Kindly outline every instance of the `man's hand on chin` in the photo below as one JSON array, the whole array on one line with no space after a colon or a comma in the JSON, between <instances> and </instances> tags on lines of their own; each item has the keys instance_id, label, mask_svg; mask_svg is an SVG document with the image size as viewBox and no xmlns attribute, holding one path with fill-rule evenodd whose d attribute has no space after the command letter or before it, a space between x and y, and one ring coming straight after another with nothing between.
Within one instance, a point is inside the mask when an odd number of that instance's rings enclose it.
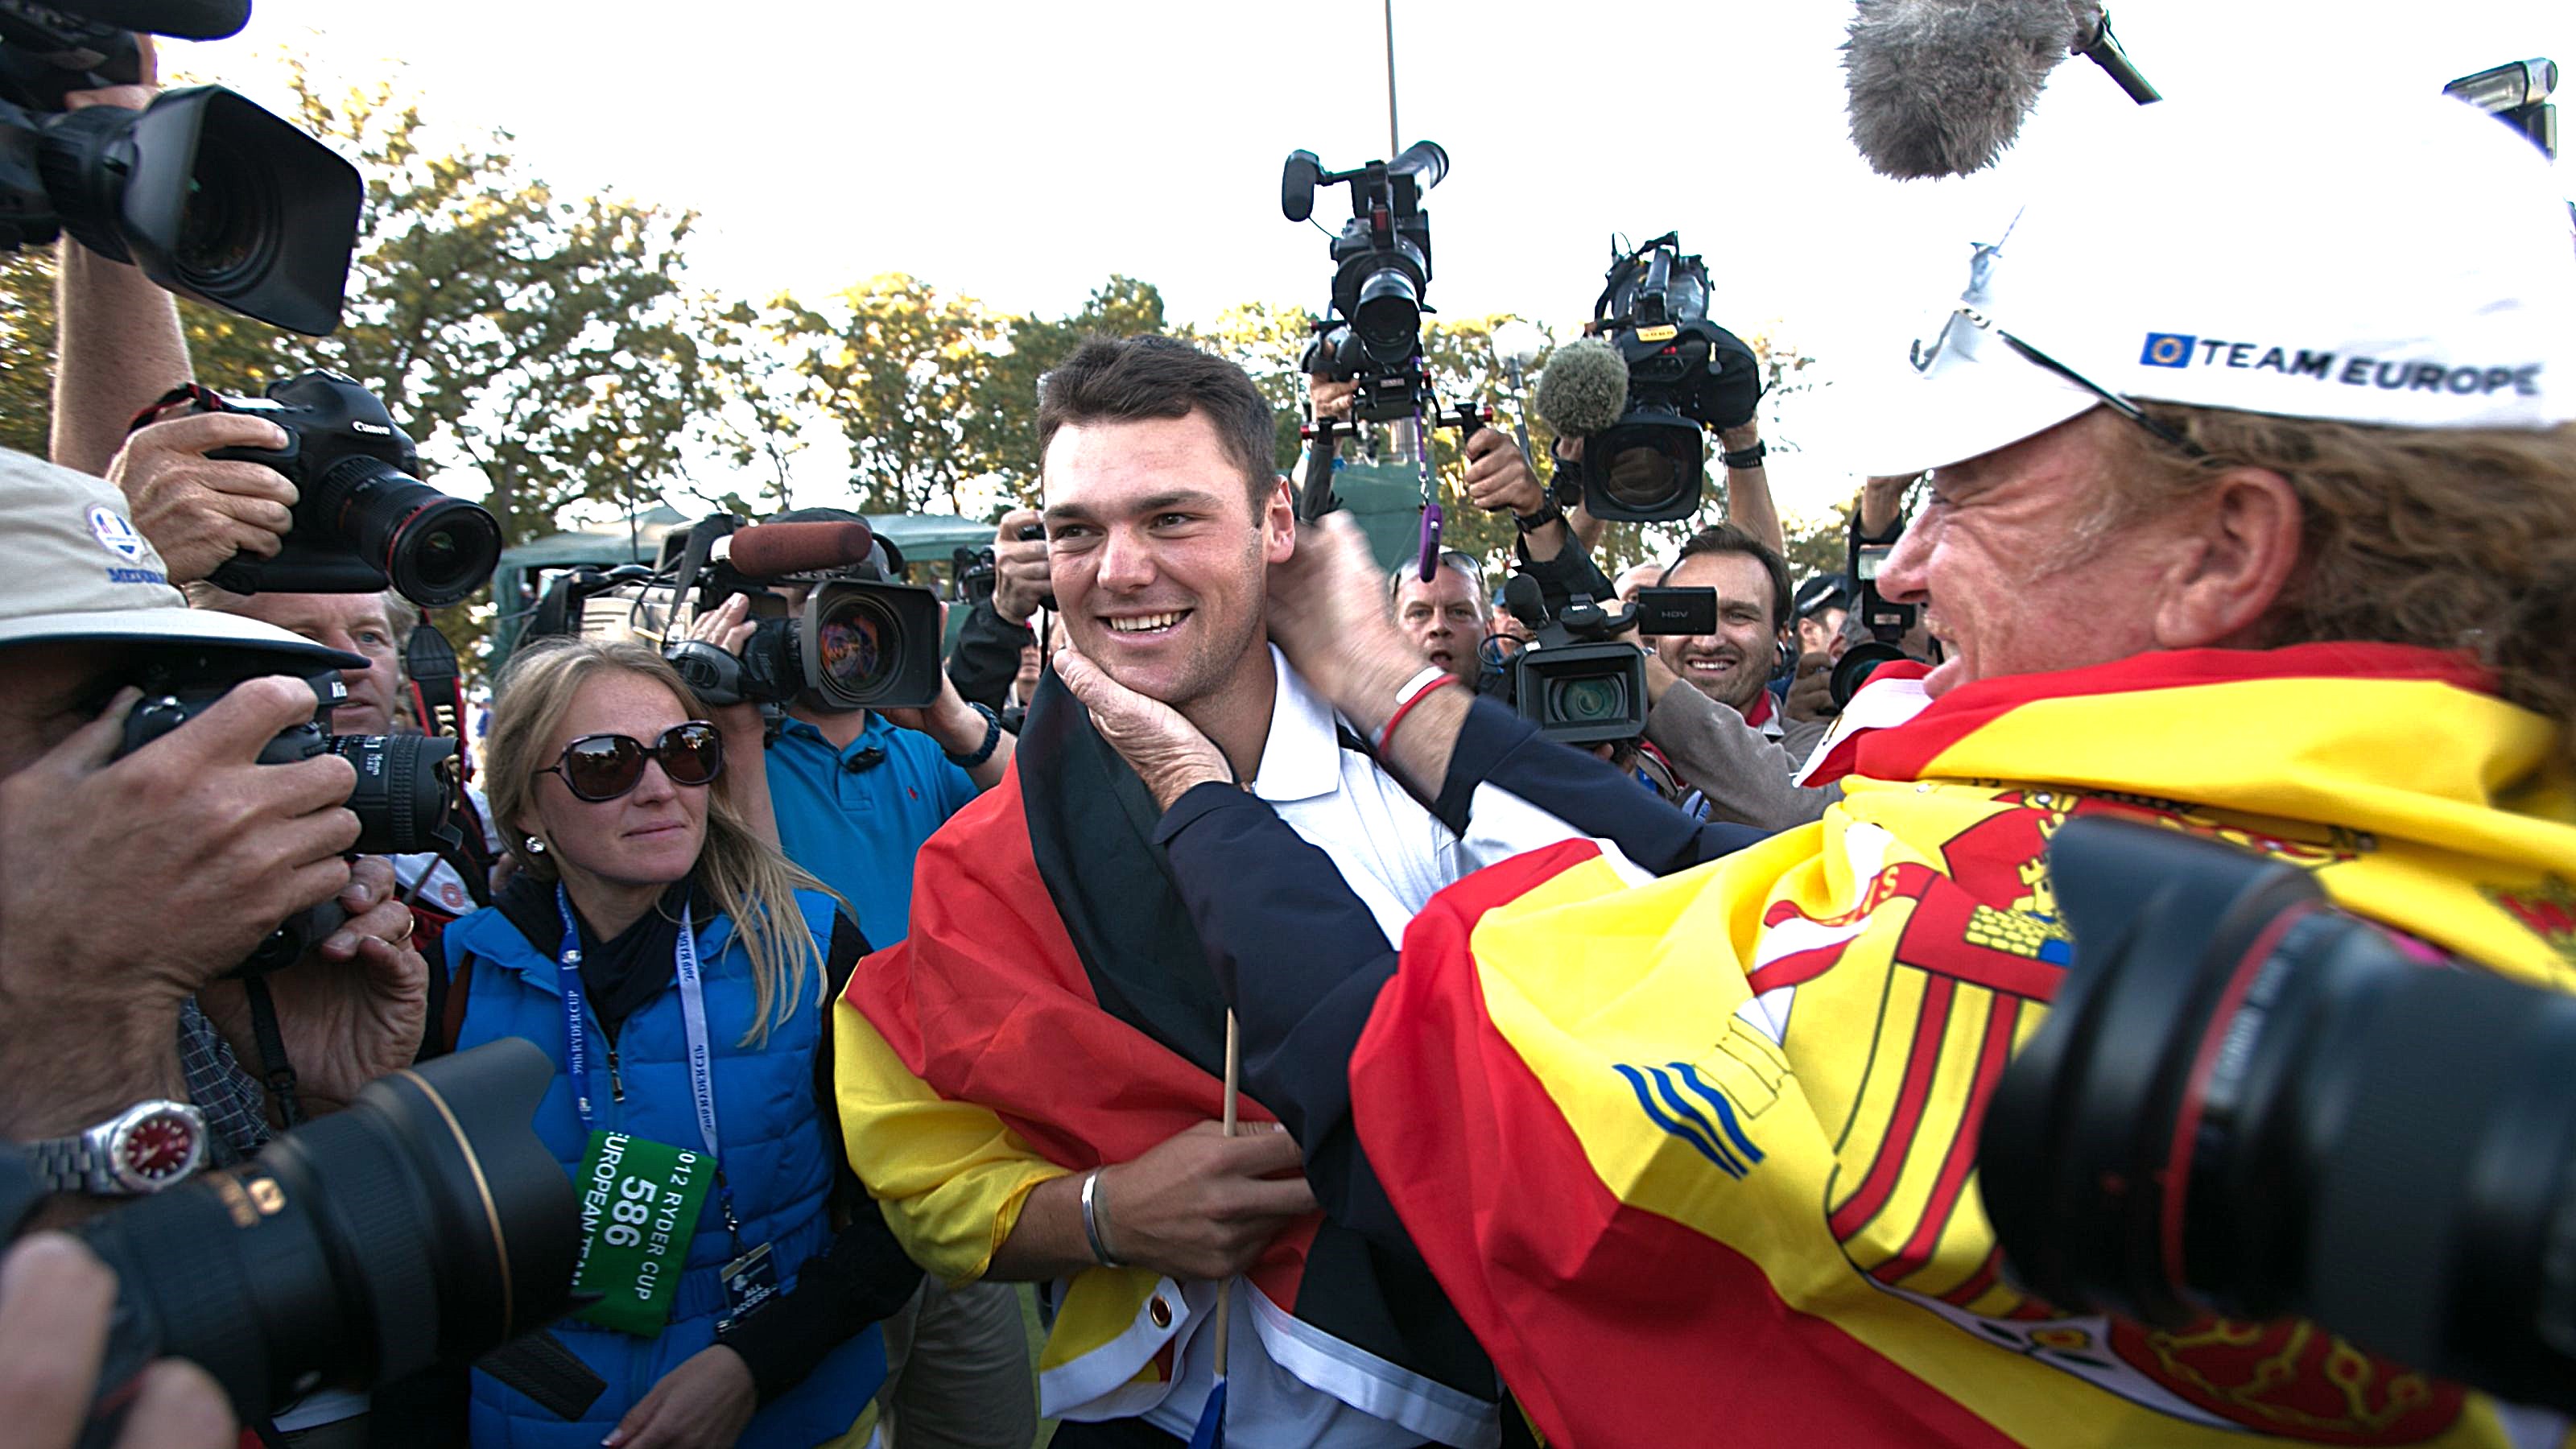
<instances>
[{"instance_id":1,"label":"man's hand on chin","mask_svg":"<svg viewBox=\"0 0 2576 1449\"><path fill-rule=\"evenodd\" d=\"M1052 661L1059 678L1086 708L1100 734L1134 769L1162 808L1167 809L1187 790L1205 782L1232 782L1233 773L1222 752L1184 716L1170 706L1122 686L1070 645L1059 650Z\"/></svg>"}]
</instances>

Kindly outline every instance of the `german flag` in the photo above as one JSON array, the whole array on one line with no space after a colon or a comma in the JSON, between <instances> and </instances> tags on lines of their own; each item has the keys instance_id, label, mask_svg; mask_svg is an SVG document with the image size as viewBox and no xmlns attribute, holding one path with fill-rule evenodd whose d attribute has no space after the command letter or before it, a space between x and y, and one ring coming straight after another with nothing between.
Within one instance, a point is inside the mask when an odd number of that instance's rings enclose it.
<instances>
[{"instance_id":1,"label":"german flag","mask_svg":"<svg viewBox=\"0 0 2576 1449\"><path fill-rule=\"evenodd\" d=\"M2559 1444L2567 1426L2377 1359L2312 1324L2207 1322L2174 1334L2054 1308L2006 1285L1975 1185L1976 1127L2005 1062L2042 1020L2071 948L2045 870L2047 839L2071 815L2106 810L2232 841L2301 864L2346 905L2515 976L2576 986L2567 911L2547 908L2576 876L2576 809L2555 723L2498 700L2460 659L2417 649L2325 647L2165 654L2097 669L1967 686L1858 746L1862 770L1823 821L1684 874L1630 889L1588 843L1538 850L1460 881L1417 916L1351 1064L1353 1111L1366 1153L1410 1234L1552 1445L1948 1445ZM2441 749L2424 749L2423 722L2441 721Z\"/></svg>"},{"instance_id":2,"label":"german flag","mask_svg":"<svg viewBox=\"0 0 2576 1449\"><path fill-rule=\"evenodd\" d=\"M947 1272L978 1271L1030 1186L1050 1175L1129 1160L1189 1127L1221 1117L1225 1005L1152 831L1161 813L1139 780L1093 730L1087 714L1050 673L1033 704L1011 771L932 838L918 857L909 938L859 964L836 1017L843 1114L854 1166L879 1198L974 1198L946 1233L890 1201L889 1215L917 1257ZM1313 1386L1430 1439L1461 1445L1492 1441L1498 1392L1492 1368L1419 1260L1389 1252L1317 1215L1279 1237L1248 1279L1271 1311L1254 1315L1272 1359ZM1120 1399L1127 1385L1166 1380L1177 1314L1149 1275L1096 1269L1077 1278L1040 1367L1050 1411ZM988 1196L937 1177L989 1175L1001 1184ZM1247 1098L1244 1120L1276 1120ZM1261 1442L1238 1423L1237 1443Z\"/></svg>"}]
</instances>

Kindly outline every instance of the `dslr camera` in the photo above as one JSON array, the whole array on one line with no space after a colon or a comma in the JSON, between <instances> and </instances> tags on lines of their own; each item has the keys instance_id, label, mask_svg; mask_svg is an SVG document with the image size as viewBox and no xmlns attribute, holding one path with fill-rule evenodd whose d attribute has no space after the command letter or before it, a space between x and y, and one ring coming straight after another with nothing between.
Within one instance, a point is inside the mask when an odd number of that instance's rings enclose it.
<instances>
[{"instance_id":1,"label":"dslr camera","mask_svg":"<svg viewBox=\"0 0 2576 1449\"><path fill-rule=\"evenodd\" d=\"M1704 432L1741 426L1753 417L1761 395L1758 361L1748 345L1708 319L1709 274L1700 256L1679 254L1677 232L1670 232L1613 259L1590 331L1617 351L1627 367L1626 403L1614 423L1584 439L1581 501L1591 516L1613 521L1669 521L1691 517L1700 508L1706 455Z\"/></svg>"},{"instance_id":2,"label":"dslr camera","mask_svg":"<svg viewBox=\"0 0 2576 1449\"><path fill-rule=\"evenodd\" d=\"M1708 588L1651 588L1640 590L1636 605L1607 608L1579 594L1553 619L1547 614L1540 588L1527 575L1515 575L1504 587L1505 606L1531 631L1532 638L1515 656L1505 678L1505 691L1519 716L1534 722L1542 736L1575 746L1629 740L1642 736L1650 704L1645 691L1644 649L1615 637L1634 627L1643 636L1713 634L1716 630L1716 595Z\"/></svg>"},{"instance_id":3,"label":"dslr camera","mask_svg":"<svg viewBox=\"0 0 2576 1449\"><path fill-rule=\"evenodd\" d=\"M273 1139L251 1162L202 1175L82 1224L76 1234L114 1271L120 1287L83 1446L111 1444L133 1381L155 1358L193 1360L216 1379L244 1423L255 1423L317 1387L365 1388L402 1379L439 1363L468 1363L511 1344L487 1365L570 1419L605 1386L547 1340L525 1338L568 1309L581 1237L577 1200L568 1177L529 1125L555 1073L548 1058L528 1042L508 1038L400 1071L365 1086L349 1108ZM47 1193L24 1149L0 1145L0 1235L22 1234Z\"/></svg>"},{"instance_id":4,"label":"dslr camera","mask_svg":"<svg viewBox=\"0 0 2576 1449\"><path fill-rule=\"evenodd\" d=\"M659 565L578 571L557 582L539 604L530 632L606 639L639 638L658 646L700 699L718 706L748 701L780 705L809 693L833 709L922 708L940 694L941 612L932 590L898 582L901 558L854 515L838 520L753 525L719 513L666 537ZM749 596L755 628L738 655L684 636L690 624L737 594ZM782 588L801 585L803 601L793 606Z\"/></svg>"},{"instance_id":5,"label":"dslr camera","mask_svg":"<svg viewBox=\"0 0 2576 1449\"><path fill-rule=\"evenodd\" d=\"M1878 589L1876 580L1893 546L1881 544L1854 544L1851 553L1852 574L1859 597L1853 612L1871 637L1850 645L1834 665L1828 682L1833 708L1839 713L1880 665L1912 658L1902 646L1919 621L1920 606L1889 601Z\"/></svg>"},{"instance_id":6,"label":"dslr camera","mask_svg":"<svg viewBox=\"0 0 2576 1449\"><path fill-rule=\"evenodd\" d=\"M360 213L362 185L355 169L324 145L235 93L214 85L167 90L140 112L105 105L65 111L67 93L137 83L141 73L136 34L81 17L79 4L0 0L0 252L50 242L63 232L104 257L133 264L163 289L296 332L324 336L337 326Z\"/></svg>"},{"instance_id":7,"label":"dslr camera","mask_svg":"<svg viewBox=\"0 0 2576 1449\"><path fill-rule=\"evenodd\" d=\"M275 558L236 557L215 569L210 582L234 592L378 592L390 586L423 609L454 605L484 586L503 546L499 526L488 510L424 484L415 446L372 392L344 374L318 369L271 385L264 398L229 398L194 383L179 392L199 412L229 412L261 417L287 431L284 449L215 449L208 457L260 463L286 476L299 490L291 528Z\"/></svg>"},{"instance_id":8,"label":"dslr camera","mask_svg":"<svg viewBox=\"0 0 2576 1449\"><path fill-rule=\"evenodd\" d=\"M2050 843L2049 876L2076 949L2047 1018L2006 1067L1979 1128L1977 1179L2011 1277L2060 1310L2112 1313L2175 1330L2213 1314L2251 1323L2302 1316L2415 1370L2464 1382L2516 1402L2576 1413L2576 1071L2576 997L2503 979L2332 908L2307 870L2165 827L2098 815L2069 820Z\"/></svg>"},{"instance_id":9,"label":"dslr camera","mask_svg":"<svg viewBox=\"0 0 2576 1449\"><path fill-rule=\"evenodd\" d=\"M360 836L351 851L358 854L398 854L459 849L463 834L449 818L461 767L456 738L421 735L342 735L329 732L330 713L348 694L335 669L310 677L317 707L313 720L291 727L268 742L257 759L262 764L291 764L329 752L348 760L358 775L346 805L360 820ZM242 680L274 670L224 653L163 649L148 656L136 683L144 693L127 714L116 757L130 754L200 715ZM324 900L280 925L233 974L254 975L290 966L342 925L345 917L336 900ZM353 668L365 661L347 657Z\"/></svg>"}]
</instances>

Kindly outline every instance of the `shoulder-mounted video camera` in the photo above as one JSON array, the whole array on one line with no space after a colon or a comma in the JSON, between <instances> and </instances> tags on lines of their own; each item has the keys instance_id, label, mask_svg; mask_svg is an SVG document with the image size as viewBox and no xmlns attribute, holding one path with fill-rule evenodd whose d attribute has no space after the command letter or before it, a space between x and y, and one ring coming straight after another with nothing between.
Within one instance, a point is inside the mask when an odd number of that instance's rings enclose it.
<instances>
[{"instance_id":1,"label":"shoulder-mounted video camera","mask_svg":"<svg viewBox=\"0 0 2576 1449\"><path fill-rule=\"evenodd\" d=\"M1737 427L1753 418L1761 394L1759 362L1747 344L1707 319L1711 283L1701 257L1679 254L1677 232L1669 232L1614 258L1596 305L1592 332L1616 349L1627 366L1626 405L1614 423L1584 440L1583 499L1587 513L1611 521L1668 521L1694 516L1701 504L1706 431Z\"/></svg>"},{"instance_id":2,"label":"shoulder-mounted video camera","mask_svg":"<svg viewBox=\"0 0 2576 1449\"><path fill-rule=\"evenodd\" d=\"M68 93L137 83L141 74L136 33L80 13L90 7L0 0L0 253L50 242L63 232L103 257L132 264L166 290L297 332L319 337L336 328L360 212L362 185L355 168L327 147L232 91L209 85L165 91L140 112L106 105L65 111ZM127 2L116 11L149 19L170 8L173 22L142 29L209 40L238 30L188 23L182 7Z\"/></svg>"},{"instance_id":3,"label":"shoulder-mounted video camera","mask_svg":"<svg viewBox=\"0 0 2576 1449\"><path fill-rule=\"evenodd\" d=\"M1653 588L1641 590L1636 604L1605 606L1579 594L1551 619L1538 584L1526 575L1515 575L1504 587L1505 606L1533 635L1514 658L1506 676L1505 692L1519 715L1533 722L1544 737L1575 745L1631 740L1643 735L1650 704L1646 691L1643 648L1617 637L1633 628L1642 636L1711 634L1716 631L1715 593L1707 588Z\"/></svg>"},{"instance_id":4,"label":"shoulder-mounted video camera","mask_svg":"<svg viewBox=\"0 0 2576 1449\"><path fill-rule=\"evenodd\" d=\"M581 570L558 581L539 604L528 633L605 639L640 638L660 648L698 697L715 706L748 701L781 704L809 694L831 710L917 708L933 703L940 691L941 605L932 590L897 582L903 560L858 518L751 525L719 513L666 537L659 565ZM737 655L684 636L691 623L736 595L749 595L755 631Z\"/></svg>"}]
</instances>

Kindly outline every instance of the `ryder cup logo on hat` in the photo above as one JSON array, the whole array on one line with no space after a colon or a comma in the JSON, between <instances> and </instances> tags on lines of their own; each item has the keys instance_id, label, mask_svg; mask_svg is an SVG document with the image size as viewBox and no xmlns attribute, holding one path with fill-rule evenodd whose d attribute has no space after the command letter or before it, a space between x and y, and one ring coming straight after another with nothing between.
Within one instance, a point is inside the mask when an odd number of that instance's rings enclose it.
<instances>
[{"instance_id":1,"label":"ryder cup logo on hat","mask_svg":"<svg viewBox=\"0 0 2576 1449\"><path fill-rule=\"evenodd\" d=\"M148 550L148 545L126 516L103 504L91 506L87 516L91 533L109 552L130 562L140 562Z\"/></svg>"},{"instance_id":2,"label":"ryder cup logo on hat","mask_svg":"<svg viewBox=\"0 0 2576 1449\"><path fill-rule=\"evenodd\" d=\"M1996 243L1978 248L1961 305L1943 310L1915 341L1911 366L1891 365L1864 396L1876 456L1863 460L1872 474L1905 474L1994 451L2084 413L2102 400L2067 372L2120 397L2393 427L2545 429L2576 419L2576 245L2567 204L2538 148L2471 106L2432 93L2359 101L2326 133L2264 102L2171 100L2124 115L2077 161L2025 182L2030 199Z\"/></svg>"}]
</instances>

